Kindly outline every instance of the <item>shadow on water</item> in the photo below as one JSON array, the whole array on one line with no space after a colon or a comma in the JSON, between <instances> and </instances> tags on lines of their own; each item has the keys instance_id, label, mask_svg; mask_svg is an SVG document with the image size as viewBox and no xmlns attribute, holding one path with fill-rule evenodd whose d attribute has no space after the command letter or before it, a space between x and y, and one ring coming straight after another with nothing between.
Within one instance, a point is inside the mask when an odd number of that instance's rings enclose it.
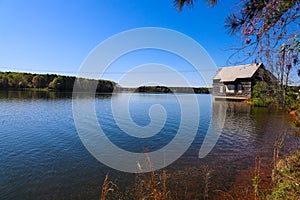
<instances>
[{"instance_id":1,"label":"shadow on water","mask_svg":"<svg viewBox=\"0 0 300 200\"><path fill-rule=\"evenodd\" d=\"M49 91L39 90L0 90L0 99L11 99L9 100L16 99L18 100L23 99L55 99L72 98L72 91L68 92ZM98 98L111 98L111 95L113 94L101 93L96 93L95 97L96 96Z\"/></svg>"}]
</instances>

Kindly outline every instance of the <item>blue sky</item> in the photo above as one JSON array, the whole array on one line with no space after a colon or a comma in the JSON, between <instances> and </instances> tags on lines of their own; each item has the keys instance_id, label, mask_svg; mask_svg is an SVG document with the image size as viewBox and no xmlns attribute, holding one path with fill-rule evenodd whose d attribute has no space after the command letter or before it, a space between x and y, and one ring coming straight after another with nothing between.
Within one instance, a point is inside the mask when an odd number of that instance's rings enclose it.
<instances>
[{"instance_id":1,"label":"blue sky","mask_svg":"<svg viewBox=\"0 0 300 200\"><path fill-rule=\"evenodd\" d=\"M224 27L224 21L230 12L236 1L230 0L226 1L220 1L216 7L210 8L202 1L198 1L193 8L184 8L182 12L178 12L174 6L172 0L151 1L147 0L70 0L0 0L0 71L15 71L45 73L55 73L69 75L75 75L80 66L91 50L92 50L100 43L111 36L120 32L135 28L146 27L160 27L172 29L180 32L194 39L205 48L219 68L227 65L226 61L232 52L226 50L239 40L228 35L227 31ZM200 86L201 84L190 72L189 76L194 86ZM115 67L113 71L120 71L129 70L120 65ZM108 74L105 78L118 81L118 76ZM143 56L138 54L141 60ZM146 58L145 62L150 62Z\"/></svg>"}]
</instances>

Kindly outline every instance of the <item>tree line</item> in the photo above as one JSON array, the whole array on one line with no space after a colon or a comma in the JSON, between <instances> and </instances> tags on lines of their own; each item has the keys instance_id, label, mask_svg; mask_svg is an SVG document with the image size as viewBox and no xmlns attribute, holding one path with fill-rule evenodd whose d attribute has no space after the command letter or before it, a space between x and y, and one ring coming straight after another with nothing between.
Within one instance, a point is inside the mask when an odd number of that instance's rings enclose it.
<instances>
[{"instance_id":1,"label":"tree line","mask_svg":"<svg viewBox=\"0 0 300 200\"><path fill-rule=\"evenodd\" d=\"M115 90L117 92L130 92L163 93L170 93L174 92L185 93L190 93L192 88L193 92L198 93L210 93L209 88L193 88L176 87L152 86L142 86L138 88L123 88L117 85L115 82L106 80L95 80L83 78L77 78L73 76L65 76L53 74L34 74L30 73L10 72L0 72L0 90L14 90L30 88L45 89L57 91L72 91L74 86L75 80L77 80L77 89L80 91L87 91L94 88L95 84L97 85L96 92L105 93L111 93Z\"/></svg>"},{"instance_id":2,"label":"tree line","mask_svg":"<svg viewBox=\"0 0 300 200\"><path fill-rule=\"evenodd\" d=\"M77 77L71 76L65 76L53 74L33 74L29 73L11 72L0 72L0 89L20 89L31 88L46 89L58 91L72 91L76 78ZM97 92L107 93L111 93L116 85L116 83L112 81L104 80L94 80L83 78L77 78L78 84L79 82L81 87L82 85L82 89L89 87L93 84L97 84Z\"/></svg>"},{"instance_id":3,"label":"tree line","mask_svg":"<svg viewBox=\"0 0 300 200\"><path fill-rule=\"evenodd\" d=\"M193 92L197 94L208 94L211 92L211 88L200 87L198 88L180 87L174 87L156 86L141 86L136 90L134 91L141 93L175 93L173 92L182 93L191 93Z\"/></svg>"}]
</instances>

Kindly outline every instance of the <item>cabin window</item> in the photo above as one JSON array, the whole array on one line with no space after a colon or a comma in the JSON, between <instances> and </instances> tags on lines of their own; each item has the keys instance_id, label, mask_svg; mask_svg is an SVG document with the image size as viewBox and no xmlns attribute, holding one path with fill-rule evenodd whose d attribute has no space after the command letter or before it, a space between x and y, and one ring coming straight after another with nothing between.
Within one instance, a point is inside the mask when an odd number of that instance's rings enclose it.
<instances>
[{"instance_id":1,"label":"cabin window","mask_svg":"<svg viewBox=\"0 0 300 200\"><path fill-rule=\"evenodd\" d=\"M226 91L228 93L234 93L235 91L235 85L231 84L229 84L228 86L227 84Z\"/></svg>"},{"instance_id":2,"label":"cabin window","mask_svg":"<svg viewBox=\"0 0 300 200\"><path fill-rule=\"evenodd\" d=\"M220 86L220 93L221 93L225 92L223 91L224 87L222 86Z\"/></svg>"},{"instance_id":3,"label":"cabin window","mask_svg":"<svg viewBox=\"0 0 300 200\"><path fill-rule=\"evenodd\" d=\"M241 84L238 84L237 87L238 93L242 93L243 88Z\"/></svg>"}]
</instances>

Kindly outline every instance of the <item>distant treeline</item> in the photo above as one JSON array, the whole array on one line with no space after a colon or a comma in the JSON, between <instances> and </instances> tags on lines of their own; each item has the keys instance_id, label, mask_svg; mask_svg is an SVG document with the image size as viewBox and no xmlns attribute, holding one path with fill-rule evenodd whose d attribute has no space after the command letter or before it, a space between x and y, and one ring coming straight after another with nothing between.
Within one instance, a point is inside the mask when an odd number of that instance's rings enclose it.
<instances>
[{"instance_id":1,"label":"distant treeline","mask_svg":"<svg viewBox=\"0 0 300 200\"><path fill-rule=\"evenodd\" d=\"M211 88L206 88L202 87L198 88L178 87L174 87L156 86L142 86L138 88L119 88L119 90L124 92L128 92L147 93L186 93L192 93L192 92L200 94L208 94L211 92Z\"/></svg>"},{"instance_id":2,"label":"distant treeline","mask_svg":"<svg viewBox=\"0 0 300 200\"><path fill-rule=\"evenodd\" d=\"M138 88L123 88L117 85L115 82L106 80L95 80L83 78L77 78L73 76L65 76L53 74L33 74L29 73L9 72L0 72L0 90L14 90L30 88L46 89L50 90L61 91L72 91L74 86L75 80L77 81L80 91L86 91L92 88L97 85L96 92L103 93L112 93L115 88L115 92L129 92L152 93L170 93L174 92L181 93L189 93L193 92L196 93L207 94L211 92L209 88L197 88L175 87L153 86L142 86Z\"/></svg>"},{"instance_id":3,"label":"distant treeline","mask_svg":"<svg viewBox=\"0 0 300 200\"><path fill-rule=\"evenodd\" d=\"M0 72L0 89L15 89L36 88L43 89L45 88L50 90L63 91L72 91L76 77L72 76L64 76L52 74L33 74L29 73L9 72ZM82 90L87 89L97 83L97 92L108 93L112 92L116 83L111 81L105 80L94 80L82 78L77 79L80 86L82 86Z\"/></svg>"}]
</instances>

